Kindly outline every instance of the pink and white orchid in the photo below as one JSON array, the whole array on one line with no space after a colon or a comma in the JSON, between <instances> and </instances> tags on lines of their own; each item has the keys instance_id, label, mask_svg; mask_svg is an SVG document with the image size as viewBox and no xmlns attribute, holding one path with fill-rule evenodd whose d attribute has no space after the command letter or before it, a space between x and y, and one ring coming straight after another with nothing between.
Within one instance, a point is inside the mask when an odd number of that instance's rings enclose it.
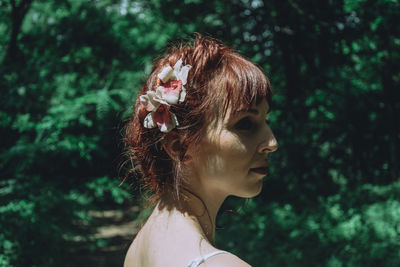
<instances>
[{"instance_id":1,"label":"pink and white orchid","mask_svg":"<svg viewBox=\"0 0 400 267\"><path fill-rule=\"evenodd\" d=\"M144 119L144 128L153 128L158 127L161 132L168 132L179 125L176 115L169 111L169 106L183 102L186 96L186 90L184 86L187 82L188 73L191 67L190 65L182 66L182 59L179 59L176 63L173 68L169 65L163 68L161 72L157 76L162 81L161 85L157 87L155 91L150 90L144 95L140 96L140 102L143 108L150 112Z\"/></svg>"}]
</instances>

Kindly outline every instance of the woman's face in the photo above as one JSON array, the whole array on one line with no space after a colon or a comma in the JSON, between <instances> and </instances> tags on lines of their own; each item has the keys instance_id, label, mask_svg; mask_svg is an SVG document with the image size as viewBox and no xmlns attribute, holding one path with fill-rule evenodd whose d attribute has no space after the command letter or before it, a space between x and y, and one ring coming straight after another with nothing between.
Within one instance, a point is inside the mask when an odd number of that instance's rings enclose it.
<instances>
[{"instance_id":1,"label":"woman's face","mask_svg":"<svg viewBox=\"0 0 400 267\"><path fill-rule=\"evenodd\" d=\"M266 98L257 105L252 105L248 111L241 112L233 117L224 119L214 123L210 126L204 139L196 152L190 153L192 158L192 170L194 175L206 189L212 189L212 192L219 192L229 195L233 195L241 197L252 197L260 193L262 186L262 179L266 174L268 162L267 158L269 153L275 151L278 146L277 142L271 130L266 122L266 118L269 107Z\"/></svg>"}]
</instances>

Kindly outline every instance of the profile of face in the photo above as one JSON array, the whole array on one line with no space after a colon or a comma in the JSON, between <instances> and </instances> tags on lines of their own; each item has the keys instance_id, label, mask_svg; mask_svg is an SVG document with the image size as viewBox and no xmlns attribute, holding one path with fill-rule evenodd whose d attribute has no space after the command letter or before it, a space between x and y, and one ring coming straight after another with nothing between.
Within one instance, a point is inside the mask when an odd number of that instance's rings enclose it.
<instances>
[{"instance_id":1,"label":"profile of face","mask_svg":"<svg viewBox=\"0 0 400 267\"><path fill-rule=\"evenodd\" d=\"M249 198L258 195L262 188L262 178L267 174L268 154L275 151L278 146L277 141L274 136L266 121L266 117L269 110L268 100L264 99L257 104L255 104L231 117L222 118L209 125L206 135L197 149L192 151L188 151L192 159L190 167L194 178L199 180L198 182L205 185L214 192L223 194Z\"/></svg>"}]
</instances>

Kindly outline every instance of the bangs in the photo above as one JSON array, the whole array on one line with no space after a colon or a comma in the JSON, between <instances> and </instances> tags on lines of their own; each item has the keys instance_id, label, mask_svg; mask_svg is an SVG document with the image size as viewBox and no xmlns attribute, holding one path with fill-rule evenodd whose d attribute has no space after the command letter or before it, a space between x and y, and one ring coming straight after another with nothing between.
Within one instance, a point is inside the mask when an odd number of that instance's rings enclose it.
<instances>
[{"instance_id":1,"label":"bangs","mask_svg":"<svg viewBox=\"0 0 400 267\"><path fill-rule=\"evenodd\" d=\"M230 64L223 64L220 77L220 88L226 89L220 91L221 94L222 114L224 118L227 114L230 117L236 115L239 111L248 110L254 102L257 106L265 97L271 110L272 87L269 80L260 68L247 60L237 55L231 55L230 58L225 59Z\"/></svg>"}]
</instances>

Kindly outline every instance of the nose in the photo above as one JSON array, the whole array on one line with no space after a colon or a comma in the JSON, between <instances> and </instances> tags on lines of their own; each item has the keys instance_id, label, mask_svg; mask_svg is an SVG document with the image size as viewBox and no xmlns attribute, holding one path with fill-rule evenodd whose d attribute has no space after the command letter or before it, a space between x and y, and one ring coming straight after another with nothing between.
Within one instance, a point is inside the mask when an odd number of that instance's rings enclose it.
<instances>
[{"instance_id":1,"label":"nose","mask_svg":"<svg viewBox=\"0 0 400 267\"><path fill-rule=\"evenodd\" d=\"M260 144L258 148L258 152L264 154L264 153L268 153L276 151L278 147L278 144L276 139L271 129L267 126L267 132L263 140Z\"/></svg>"}]
</instances>

